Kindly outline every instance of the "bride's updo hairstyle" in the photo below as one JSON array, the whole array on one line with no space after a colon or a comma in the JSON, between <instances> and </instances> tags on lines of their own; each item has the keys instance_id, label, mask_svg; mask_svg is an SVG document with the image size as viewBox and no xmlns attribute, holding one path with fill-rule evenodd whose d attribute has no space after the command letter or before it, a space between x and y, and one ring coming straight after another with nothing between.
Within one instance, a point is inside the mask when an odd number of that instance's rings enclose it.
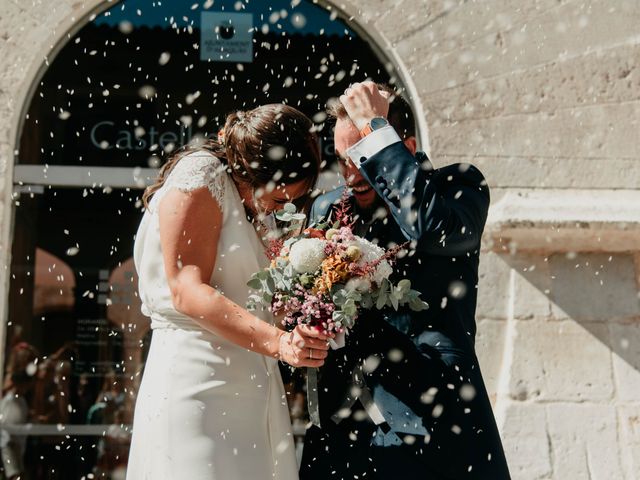
<instances>
[{"instance_id":1,"label":"bride's updo hairstyle","mask_svg":"<svg viewBox=\"0 0 640 480\"><path fill-rule=\"evenodd\" d=\"M178 150L160 170L157 181L146 189L142 199L146 209L154 193L161 187L179 160L189 154L199 150L209 151L226 164L235 183L243 183L251 187L254 191L265 187L271 182L275 185L287 185L306 180L309 189L313 188L319 174L321 160L319 144L317 136L313 131L313 124L311 120L295 108L282 104L269 104L247 111L237 111L227 116L224 128L216 139L207 139L203 144L195 146L188 145Z\"/></svg>"}]
</instances>

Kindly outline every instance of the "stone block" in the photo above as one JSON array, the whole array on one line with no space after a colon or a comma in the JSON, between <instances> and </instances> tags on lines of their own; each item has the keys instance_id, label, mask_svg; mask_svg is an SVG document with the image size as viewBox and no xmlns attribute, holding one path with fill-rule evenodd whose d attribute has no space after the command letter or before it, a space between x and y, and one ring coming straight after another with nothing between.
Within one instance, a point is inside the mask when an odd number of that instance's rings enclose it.
<instances>
[{"instance_id":1,"label":"stone block","mask_svg":"<svg viewBox=\"0 0 640 480\"><path fill-rule=\"evenodd\" d=\"M506 321L502 320L495 320L483 319L478 322L476 340L475 344L481 370L486 387L492 402L495 403L496 396L501 369L503 361L503 356L505 345L505 339Z\"/></svg>"},{"instance_id":2,"label":"stone block","mask_svg":"<svg viewBox=\"0 0 640 480\"><path fill-rule=\"evenodd\" d=\"M610 323L609 328L611 339L611 348L613 355L613 365L617 396L619 401L640 403L640 347L640 319L639 321L620 323Z\"/></svg>"},{"instance_id":3,"label":"stone block","mask_svg":"<svg viewBox=\"0 0 640 480\"><path fill-rule=\"evenodd\" d=\"M362 26L375 23L387 15L394 6L394 2L391 0L370 0L366 2L358 1L352 2L352 8L348 8L348 13L352 15L357 22Z\"/></svg>"},{"instance_id":4,"label":"stone block","mask_svg":"<svg viewBox=\"0 0 640 480\"><path fill-rule=\"evenodd\" d=\"M593 402L608 402L612 400L614 391L611 356L609 348L609 333L606 325L599 323L588 324L586 327L573 321L565 321L515 320L513 355L512 363L508 370L508 392L499 392L518 400Z\"/></svg>"},{"instance_id":5,"label":"stone block","mask_svg":"<svg viewBox=\"0 0 640 480\"><path fill-rule=\"evenodd\" d=\"M640 404L633 406L624 406L618 408L619 435L621 448L622 466L625 473L625 479L630 480L635 480L640 478Z\"/></svg>"},{"instance_id":6,"label":"stone block","mask_svg":"<svg viewBox=\"0 0 640 480\"><path fill-rule=\"evenodd\" d=\"M105 4L104 0L85 0L81 2L74 0L59 0L55 2L50 2L46 0L31 0L27 3L19 0L5 0L4 5L12 4L25 10L28 15L42 24L47 24L52 31L65 18L70 17L75 14L75 18L79 18L82 14L90 11L100 4Z\"/></svg>"},{"instance_id":7,"label":"stone block","mask_svg":"<svg viewBox=\"0 0 640 480\"><path fill-rule=\"evenodd\" d=\"M545 256L519 252L505 257L506 262L515 270L514 287L514 301L513 314L515 319L548 318L551 314L551 302L549 298L551 286L551 276L548 262Z\"/></svg>"},{"instance_id":8,"label":"stone block","mask_svg":"<svg viewBox=\"0 0 640 480\"><path fill-rule=\"evenodd\" d=\"M547 436L545 407L537 404L524 404L520 402L509 402L501 415L503 419L499 425L504 448L511 475L514 480L534 480L551 477L552 463L550 448Z\"/></svg>"},{"instance_id":9,"label":"stone block","mask_svg":"<svg viewBox=\"0 0 640 480\"><path fill-rule=\"evenodd\" d=\"M609 321L613 319L633 318L640 315L640 303L636 281L636 274L633 256L626 254L594 254L559 254L549 257L552 277L552 287L553 315L558 318L570 318L580 321Z\"/></svg>"},{"instance_id":10,"label":"stone block","mask_svg":"<svg viewBox=\"0 0 640 480\"><path fill-rule=\"evenodd\" d=\"M411 31L410 42L398 42L398 50L402 57L406 56L411 63L418 63L434 56L457 51L488 37L493 38L491 34L503 34L532 20L551 8L565 3L569 0L534 0L524 3L511 0L500 0L488 2L445 1L438 1L427 13L430 21L420 28L422 22L417 23ZM400 40L407 38L396 33L389 38Z\"/></svg>"},{"instance_id":11,"label":"stone block","mask_svg":"<svg viewBox=\"0 0 640 480\"><path fill-rule=\"evenodd\" d=\"M429 25L450 14L464 4L466 0L399 0L390 5L385 15L381 15L375 22L375 27L381 30L384 34L394 45L400 40L420 32L429 31L428 36L432 36ZM405 45L399 52L401 56L407 54ZM416 42L412 44L419 48L426 48L423 44ZM408 55L406 61L415 61L414 57Z\"/></svg>"},{"instance_id":12,"label":"stone block","mask_svg":"<svg viewBox=\"0 0 640 480\"><path fill-rule=\"evenodd\" d=\"M620 440L618 440L616 411L615 407L606 405L553 404L547 407L547 427L552 451L554 479L581 479L604 480L624 478L620 465Z\"/></svg>"},{"instance_id":13,"label":"stone block","mask_svg":"<svg viewBox=\"0 0 640 480\"><path fill-rule=\"evenodd\" d=\"M512 115L487 119L456 122L430 126L431 146L434 156L447 155L472 155L505 157L516 156L593 159L614 158L640 158L640 145L636 140L636 133L640 128L640 104L631 102L626 104L598 105L557 111L553 114L544 113Z\"/></svg>"},{"instance_id":14,"label":"stone block","mask_svg":"<svg viewBox=\"0 0 640 480\"><path fill-rule=\"evenodd\" d=\"M515 318L549 318L551 311L551 303L548 297L550 290L550 277L548 265L544 256L518 253L514 254L499 254L492 252L484 252L481 257L479 273L480 279L478 295L477 318L486 318L503 319L509 316L509 304L513 301L512 314ZM510 299L511 294L514 298Z\"/></svg>"},{"instance_id":15,"label":"stone block","mask_svg":"<svg viewBox=\"0 0 640 480\"><path fill-rule=\"evenodd\" d=\"M504 260L501 255L491 252L483 252L480 257L479 274L478 297L476 315L478 319L484 318L495 319L506 319L508 315L509 289L510 267Z\"/></svg>"},{"instance_id":16,"label":"stone block","mask_svg":"<svg viewBox=\"0 0 640 480\"><path fill-rule=\"evenodd\" d=\"M3 6L3 13L0 17L0 38L2 42L0 49L3 67L0 71L0 90L7 92L13 97L20 91L25 89L35 79L26 77L35 65L44 61L44 56L50 48L52 24L39 22L32 16L29 11L10 2L6 2Z\"/></svg>"},{"instance_id":17,"label":"stone block","mask_svg":"<svg viewBox=\"0 0 640 480\"><path fill-rule=\"evenodd\" d=\"M637 25L640 20L640 12L636 0L620 0L615 4L602 0L586 3L566 2L556 8L549 9L540 15L527 18L523 23L497 31L491 31L471 42L451 49L434 47L428 39L422 40L427 48L414 52L416 63L412 65L416 73L425 76L422 85L425 93L453 87L479 79L502 75L517 70L524 70L564 58L582 55L589 51L632 42L638 37ZM482 23L475 26L471 17L459 26L466 31L483 28ZM398 46L407 45L409 49L412 42L422 42L407 36Z\"/></svg>"},{"instance_id":18,"label":"stone block","mask_svg":"<svg viewBox=\"0 0 640 480\"><path fill-rule=\"evenodd\" d=\"M461 162L474 164L482 171L489 185L492 189L492 206L497 203L494 193L498 188L529 188L533 186L545 188L562 189L635 189L640 183L640 171L637 159L629 158L609 158L605 160L587 160L578 158L555 159L538 156L474 156L470 154L466 156L449 156L445 154L438 158L439 164L447 164ZM604 161L607 166L605 175L601 167Z\"/></svg>"},{"instance_id":19,"label":"stone block","mask_svg":"<svg viewBox=\"0 0 640 480\"><path fill-rule=\"evenodd\" d=\"M580 55L561 59L527 70L510 72L502 76L483 79L453 88L424 94L425 108L431 125L469 120L485 119L506 115L541 112L553 113L557 110L597 104L612 104L640 100L640 44L626 44L603 50L598 50Z\"/></svg>"}]
</instances>

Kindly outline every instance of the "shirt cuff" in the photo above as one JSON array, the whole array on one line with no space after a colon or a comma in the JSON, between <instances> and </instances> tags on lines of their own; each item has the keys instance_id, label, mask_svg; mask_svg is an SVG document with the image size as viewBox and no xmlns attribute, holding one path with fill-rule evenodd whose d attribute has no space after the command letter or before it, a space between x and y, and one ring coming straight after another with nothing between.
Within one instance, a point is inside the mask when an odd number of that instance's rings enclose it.
<instances>
[{"instance_id":1,"label":"shirt cuff","mask_svg":"<svg viewBox=\"0 0 640 480\"><path fill-rule=\"evenodd\" d=\"M390 145L402 141L392 126L388 125L378 130L375 130L366 136L347 150L346 154L359 169L363 158L366 160L377 153Z\"/></svg>"}]
</instances>

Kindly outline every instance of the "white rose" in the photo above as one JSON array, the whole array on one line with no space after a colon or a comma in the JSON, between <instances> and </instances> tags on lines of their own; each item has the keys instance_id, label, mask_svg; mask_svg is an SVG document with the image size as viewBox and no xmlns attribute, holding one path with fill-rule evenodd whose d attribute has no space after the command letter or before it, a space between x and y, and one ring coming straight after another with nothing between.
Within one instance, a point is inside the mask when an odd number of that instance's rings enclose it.
<instances>
[{"instance_id":1,"label":"white rose","mask_svg":"<svg viewBox=\"0 0 640 480\"><path fill-rule=\"evenodd\" d=\"M325 241L317 238L307 238L298 240L297 242L290 246L289 256L289 260L295 271L299 273L311 273L316 271L320 266L325 257L324 249L325 245Z\"/></svg>"},{"instance_id":2,"label":"white rose","mask_svg":"<svg viewBox=\"0 0 640 480\"><path fill-rule=\"evenodd\" d=\"M367 240L360 237L356 237L355 244L359 247L362 253L361 257L358 260L358 265L363 265L377 260L385 254L385 250L379 246L374 244ZM393 273L393 269L387 260L382 260L378 265L374 273L370 277L371 281L372 281L379 285L381 284L382 280L387 279Z\"/></svg>"},{"instance_id":3,"label":"white rose","mask_svg":"<svg viewBox=\"0 0 640 480\"><path fill-rule=\"evenodd\" d=\"M371 282L369 279L361 277L354 277L347 282L344 288L347 291L368 292L371 288Z\"/></svg>"}]
</instances>

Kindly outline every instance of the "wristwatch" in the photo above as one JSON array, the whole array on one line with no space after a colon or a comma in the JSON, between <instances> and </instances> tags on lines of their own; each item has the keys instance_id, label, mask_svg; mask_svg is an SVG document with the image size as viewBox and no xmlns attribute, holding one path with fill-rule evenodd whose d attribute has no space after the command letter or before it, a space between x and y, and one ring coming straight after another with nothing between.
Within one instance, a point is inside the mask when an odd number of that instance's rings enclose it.
<instances>
[{"instance_id":1,"label":"wristwatch","mask_svg":"<svg viewBox=\"0 0 640 480\"><path fill-rule=\"evenodd\" d=\"M369 122L361 131L360 129L360 134L361 138L365 137L375 130L381 129L389 124L386 118L382 117L373 117Z\"/></svg>"}]
</instances>

